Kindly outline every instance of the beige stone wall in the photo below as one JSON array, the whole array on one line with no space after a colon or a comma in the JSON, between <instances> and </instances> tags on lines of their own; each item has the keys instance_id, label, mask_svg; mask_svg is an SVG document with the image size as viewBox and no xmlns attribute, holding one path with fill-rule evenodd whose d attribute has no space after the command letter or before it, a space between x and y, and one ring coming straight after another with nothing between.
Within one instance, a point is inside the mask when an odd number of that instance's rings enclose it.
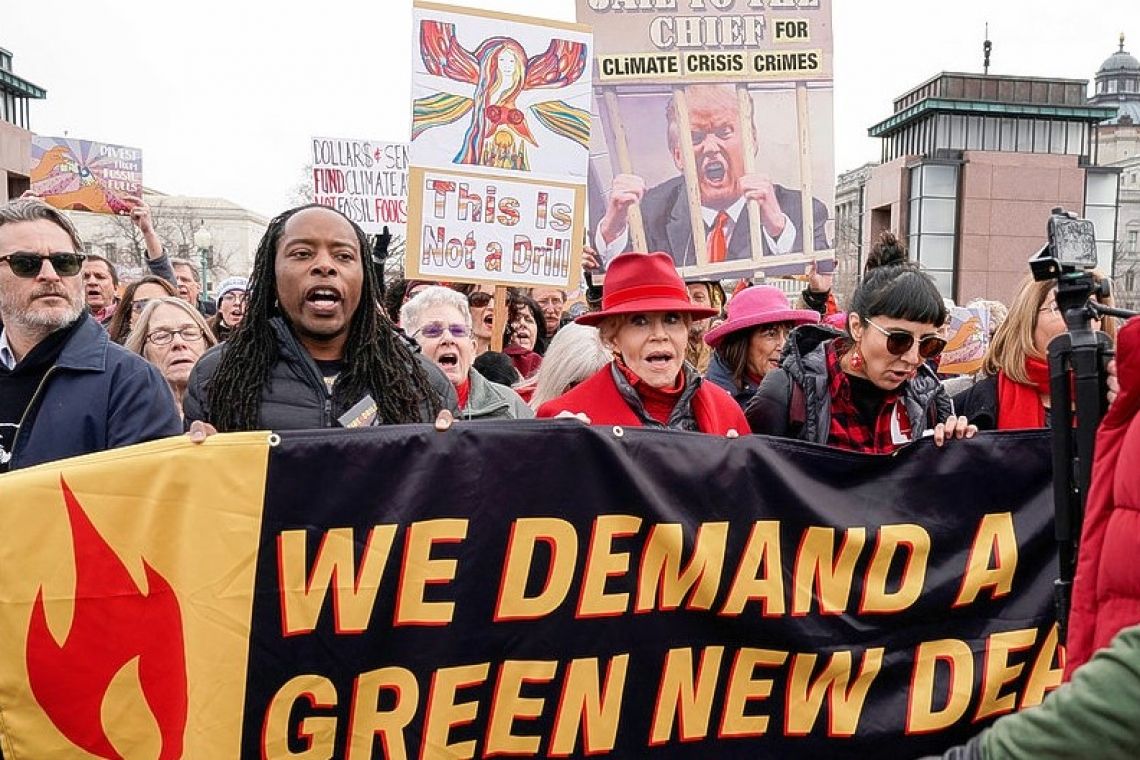
<instances>
[{"instance_id":1,"label":"beige stone wall","mask_svg":"<svg viewBox=\"0 0 1140 760\"><path fill-rule=\"evenodd\" d=\"M1058 205L1081 214L1083 210L1085 173L1077 164L1077 157L1017 153L977 152L965 152L962 170L962 196L959 203L960 237L959 244L957 300L962 303L978 297L1009 302L1019 281L1028 271L1027 260L1046 243L1046 223L1051 210Z\"/></svg>"},{"instance_id":2,"label":"beige stone wall","mask_svg":"<svg viewBox=\"0 0 1140 760\"><path fill-rule=\"evenodd\" d=\"M7 122L0 120L0 201L7 201L8 173L26 177L30 171L30 158L32 133Z\"/></svg>"}]
</instances>

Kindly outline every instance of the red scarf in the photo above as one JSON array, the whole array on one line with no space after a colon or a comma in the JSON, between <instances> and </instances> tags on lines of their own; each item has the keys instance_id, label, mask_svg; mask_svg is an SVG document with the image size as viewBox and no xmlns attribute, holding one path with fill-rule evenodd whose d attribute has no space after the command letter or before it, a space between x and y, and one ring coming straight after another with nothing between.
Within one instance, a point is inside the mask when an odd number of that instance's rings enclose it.
<instances>
[{"instance_id":1,"label":"red scarf","mask_svg":"<svg viewBox=\"0 0 1140 760\"><path fill-rule=\"evenodd\" d=\"M458 408L462 410L466 409L469 398L470 390L470 380L468 376L460 385L456 386L458 401Z\"/></svg>"},{"instance_id":2,"label":"red scarf","mask_svg":"<svg viewBox=\"0 0 1140 760\"><path fill-rule=\"evenodd\" d=\"M1041 428L1046 427L1045 412L1040 396L1050 394L1049 367L1045 360L1027 357L1025 367L1030 383L1024 384L1011 380L1004 372L998 372L998 411L997 426L999 430Z\"/></svg>"},{"instance_id":3,"label":"red scarf","mask_svg":"<svg viewBox=\"0 0 1140 760\"><path fill-rule=\"evenodd\" d=\"M672 387L666 388L656 388L649 385L619 358L616 365L633 388L637 391L645 411L650 417L664 425L667 425L671 415L685 387L685 375L683 370L679 372L676 381Z\"/></svg>"}]
</instances>

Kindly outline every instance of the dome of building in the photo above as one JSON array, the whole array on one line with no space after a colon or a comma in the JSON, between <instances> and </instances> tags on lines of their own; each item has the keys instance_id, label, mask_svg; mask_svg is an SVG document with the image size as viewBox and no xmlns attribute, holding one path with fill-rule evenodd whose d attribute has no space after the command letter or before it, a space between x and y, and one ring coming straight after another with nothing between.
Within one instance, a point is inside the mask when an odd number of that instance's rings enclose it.
<instances>
[{"instance_id":1,"label":"dome of building","mask_svg":"<svg viewBox=\"0 0 1140 760\"><path fill-rule=\"evenodd\" d=\"M1140 62L1133 56L1124 50L1124 35L1120 34L1120 45L1119 49L1107 58L1098 70L1097 76L1108 75L1114 74L1120 72L1131 72L1140 73Z\"/></svg>"}]
</instances>

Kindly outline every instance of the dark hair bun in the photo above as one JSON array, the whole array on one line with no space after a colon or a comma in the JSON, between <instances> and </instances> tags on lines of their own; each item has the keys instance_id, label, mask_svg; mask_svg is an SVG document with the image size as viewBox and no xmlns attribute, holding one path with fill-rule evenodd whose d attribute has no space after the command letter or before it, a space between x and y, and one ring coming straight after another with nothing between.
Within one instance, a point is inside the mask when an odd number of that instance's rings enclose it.
<instances>
[{"instance_id":1,"label":"dark hair bun","mask_svg":"<svg viewBox=\"0 0 1140 760\"><path fill-rule=\"evenodd\" d=\"M900 265L908 262L909 258L905 245L901 243L893 233L888 230L884 230L880 234L867 259L864 272L868 272L878 267Z\"/></svg>"}]
</instances>

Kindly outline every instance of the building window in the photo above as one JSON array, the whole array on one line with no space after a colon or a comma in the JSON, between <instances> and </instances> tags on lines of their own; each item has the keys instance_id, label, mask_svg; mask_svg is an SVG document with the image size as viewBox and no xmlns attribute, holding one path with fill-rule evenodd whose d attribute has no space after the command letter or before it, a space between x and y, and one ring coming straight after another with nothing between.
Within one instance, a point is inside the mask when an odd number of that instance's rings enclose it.
<instances>
[{"instance_id":1,"label":"building window","mask_svg":"<svg viewBox=\"0 0 1140 760\"><path fill-rule=\"evenodd\" d=\"M1102 272L1108 274L1113 273L1118 187L1118 174L1114 172L1096 171L1090 168L1086 172L1085 203L1084 216L1094 224L1098 261L1097 268Z\"/></svg>"},{"instance_id":2,"label":"building window","mask_svg":"<svg viewBox=\"0 0 1140 760\"><path fill-rule=\"evenodd\" d=\"M956 253L958 170L957 164L924 164L910 169L909 222L908 240L913 258L933 279L944 297L952 298Z\"/></svg>"},{"instance_id":3,"label":"building window","mask_svg":"<svg viewBox=\"0 0 1140 760\"><path fill-rule=\"evenodd\" d=\"M1128 232L1127 245L1127 251L1130 253L1135 253L1137 249L1138 235L1137 231L1133 230Z\"/></svg>"}]
</instances>

